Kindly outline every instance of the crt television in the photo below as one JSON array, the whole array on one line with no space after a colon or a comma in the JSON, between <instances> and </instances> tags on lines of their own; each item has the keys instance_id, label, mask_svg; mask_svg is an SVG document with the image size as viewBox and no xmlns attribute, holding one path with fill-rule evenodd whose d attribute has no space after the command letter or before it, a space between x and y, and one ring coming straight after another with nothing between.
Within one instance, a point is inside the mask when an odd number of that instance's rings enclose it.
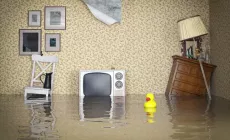
<instances>
[{"instance_id":1,"label":"crt television","mask_svg":"<svg viewBox=\"0 0 230 140\"><path fill-rule=\"evenodd\" d=\"M79 77L79 96L125 96L125 71L123 70L80 70Z\"/></svg>"}]
</instances>

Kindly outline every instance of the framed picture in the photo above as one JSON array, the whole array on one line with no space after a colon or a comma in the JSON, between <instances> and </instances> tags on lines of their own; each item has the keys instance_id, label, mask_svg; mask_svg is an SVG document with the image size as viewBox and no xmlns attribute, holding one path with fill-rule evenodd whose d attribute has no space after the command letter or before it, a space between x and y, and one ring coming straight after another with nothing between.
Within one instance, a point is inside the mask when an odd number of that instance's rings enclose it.
<instances>
[{"instance_id":1,"label":"framed picture","mask_svg":"<svg viewBox=\"0 0 230 140\"><path fill-rule=\"evenodd\" d=\"M184 56L188 58L197 59L197 56L199 52L196 51L200 50L200 43L201 39L199 38L195 38L195 41L192 39L187 40L183 41L182 42L182 46L181 50L182 56Z\"/></svg>"},{"instance_id":2,"label":"framed picture","mask_svg":"<svg viewBox=\"0 0 230 140\"><path fill-rule=\"evenodd\" d=\"M20 29L19 32L19 55L25 55L40 54L41 48L41 30L37 29Z\"/></svg>"},{"instance_id":3,"label":"framed picture","mask_svg":"<svg viewBox=\"0 0 230 140\"><path fill-rule=\"evenodd\" d=\"M50 52L56 52L60 51L60 43L61 35L58 33L53 33L55 34L51 33L46 33L45 36L45 51Z\"/></svg>"},{"instance_id":4,"label":"framed picture","mask_svg":"<svg viewBox=\"0 0 230 140\"><path fill-rule=\"evenodd\" d=\"M188 56L190 58L196 58L196 50L198 43L197 45L197 41L193 42L195 41L188 41L184 42L187 44L185 44L186 48L186 56Z\"/></svg>"},{"instance_id":5,"label":"framed picture","mask_svg":"<svg viewBox=\"0 0 230 140\"><path fill-rule=\"evenodd\" d=\"M47 30L51 29L49 30L65 30L66 28L66 8L63 6L46 6L45 9L45 29Z\"/></svg>"},{"instance_id":6,"label":"framed picture","mask_svg":"<svg viewBox=\"0 0 230 140\"><path fill-rule=\"evenodd\" d=\"M35 26L40 27L41 25L41 11L38 10L34 11L36 10L32 10L28 12L28 26L30 26L37 27Z\"/></svg>"}]
</instances>

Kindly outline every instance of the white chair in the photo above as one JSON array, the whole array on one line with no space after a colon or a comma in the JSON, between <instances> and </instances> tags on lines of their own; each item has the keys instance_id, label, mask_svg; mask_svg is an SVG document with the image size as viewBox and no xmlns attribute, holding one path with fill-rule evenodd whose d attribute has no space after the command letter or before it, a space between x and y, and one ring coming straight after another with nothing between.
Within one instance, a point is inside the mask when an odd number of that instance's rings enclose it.
<instances>
[{"instance_id":1,"label":"white chair","mask_svg":"<svg viewBox=\"0 0 230 140\"><path fill-rule=\"evenodd\" d=\"M49 97L49 94L51 97L53 86L54 77L55 69L55 63L59 62L58 61L58 58L55 56L46 56L36 55L32 55L33 66L32 71L32 76L30 84L30 87L25 87L25 91L24 96L25 101L28 100L28 95L31 94L41 94L46 96L45 101L48 101ZM51 85L51 89L47 89L42 87L38 87L34 86L34 83L42 83L40 79L40 76L48 71L48 67L50 70L50 66L52 70ZM36 76L35 74L37 67L35 66L38 66L41 71ZM48 64L45 66L41 65L44 63Z\"/></svg>"}]
</instances>

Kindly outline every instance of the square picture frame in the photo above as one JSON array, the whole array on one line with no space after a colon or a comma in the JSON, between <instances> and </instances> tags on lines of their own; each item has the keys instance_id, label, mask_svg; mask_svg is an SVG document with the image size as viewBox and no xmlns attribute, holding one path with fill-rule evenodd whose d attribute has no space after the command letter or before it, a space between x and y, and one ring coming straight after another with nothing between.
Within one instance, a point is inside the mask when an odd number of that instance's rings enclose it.
<instances>
[{"instance_id":1,"label":"square picture frame","mask_svg":"<svg viewBox=\"0 0 230 140\"><path fill-rule=\"evenodd\" d=\"M39 10L29 10L28 13L28 26L33 27L40 27L41 25L41 11Z\"/></svg>"},{"instance_id":2,"label":"square picture frame","mask_svg":"<svg viewBox=\"0 0 230 140\"><path fill-rule=\"evenodd\" d=\"M41 38L42 30L38 29L19 29L19 55L25 55L40 54L41 52Z\"/></svg>"},{"instance_id":3,"label":"square picture frame","mask_svg":"<svg viewBox=\"0 0 230 140\"><path fill-rule=\"evenodd\" d=\"M61 43L60 45L61 41L61 34L59 33L46 33L45 36L45 51L48 52L58 52L60 51Z\"/></svg>"},{"instance_id":4,"label":"square picture frame","mask_svg":"<svg viewBox=\"0 0 230 140\"><path fill-rule=\"evenodd\" d=\"M199 52L201 48L201 43L202 39L200 37L196 37L198 38L185 40L181 42L182 46L181 51L182 56L189 58L196 59L197 59L198 56L196 55L199 55Z\"/></svg>"},{"instance_id":5,"label":"square picture frame","mask_svg":"<svg viewBox=\"0 0 230 140\"><path fill-rule=\"evenodd\" d=\"M45 6L45 29L48 30L65 30L66 28L66 10L65 6Z\"/></svg>"},{"instance_id":6,"label":"square picture frame","mask_svg":"<svg viewBox=\"0 0 230 140\"><path fill-rule=\"evenodd\" d=\"M186 51L186 56L188 56L190 58L196 58L196 49L198 45L197 41L185 41Z\"/></svg>"}]
</instances>

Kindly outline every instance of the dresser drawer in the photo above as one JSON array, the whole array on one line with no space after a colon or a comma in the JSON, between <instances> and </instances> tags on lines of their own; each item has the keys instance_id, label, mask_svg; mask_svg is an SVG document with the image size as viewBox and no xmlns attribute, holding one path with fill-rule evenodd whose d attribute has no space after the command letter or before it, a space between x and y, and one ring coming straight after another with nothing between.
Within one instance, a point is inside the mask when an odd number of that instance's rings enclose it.
<instances>
[{"instance_id":1,"label":"dresser drawer","mask_svg":"<svg viewBox=\"0 0 230 140\"><path fill-rule=\"evenodd\" d=\"M189 74L190 70L190 66L182 63L179 63L178 66L177 71L183 73Z\"/></svg>"},{"instance_id":2,"label":"dresser drawer","mask_svg":"<svg viewBox=\"0 0 230 140\"><path fill-rule=\"evenodd\" d=\"M176 89L173 88L171 92L171 95L180 96L185 96L198 95L204 95L202 94L191 93L183 91Z\"/></svg>"},{"instance_id":3,"label":"dresser drawer","mask_svg":"<svg viewBox=\"0 0 230 140\"><path fill-rule=\"evenodd\" d=\"M190 70L190 73L188 73L192 76L194 76L198 78L202 78L202 73L200 68L199 65L197 66L192 66Z\"/></svg>"},{"instance_id":4,"label":"dresser drawer","mask_svg":"<svg viewBox=\"0 0 230 140\"><path fill-rule=\"evenodd\" d=\"M173 89L179 90L185 92L195 94L200 94L200 91L199 86L195 86L188 83L186 83L175 80L173 84Z\"/></svg>"},{"instance_id":5,"label":"dresser drawer","mask_svg":"<svg viewBox=\"0 0 230 140\"><path fill-rule=\"evenodd\" d=\"M191 75L187 75L182 73L177 72L179 73L176 73L175 80L181 81L195 86L197 85L198 86L205 87L205 85L203 79L198 78Z\"/></svg>"}]
</instances>

